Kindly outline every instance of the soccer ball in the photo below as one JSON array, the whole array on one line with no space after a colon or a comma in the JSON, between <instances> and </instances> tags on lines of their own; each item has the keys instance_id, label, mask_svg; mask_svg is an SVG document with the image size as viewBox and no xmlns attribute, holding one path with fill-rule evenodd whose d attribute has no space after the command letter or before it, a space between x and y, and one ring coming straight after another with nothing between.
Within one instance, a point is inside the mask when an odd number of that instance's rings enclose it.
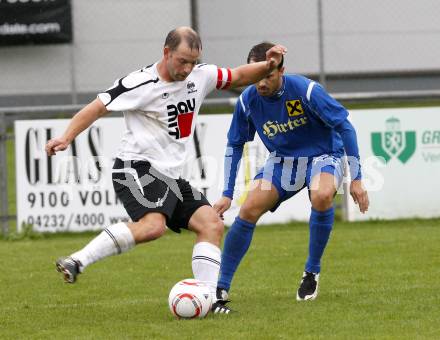
<instances>
[{"instance_id":1,"label":"soccer ball","mask_svg":"<svg viewBox=\"0 0 440 340\"><path fill-rule=\"evenodd\" d=\"M174 285L170 292L168 300L171 312L178 318L183 318L187 319L194 318L204 318L211 309L212 301L212 296L210 292L209 287L199 280L193 279L186 279L181 281L180 281Z\"/></svg>"}]
</instances>

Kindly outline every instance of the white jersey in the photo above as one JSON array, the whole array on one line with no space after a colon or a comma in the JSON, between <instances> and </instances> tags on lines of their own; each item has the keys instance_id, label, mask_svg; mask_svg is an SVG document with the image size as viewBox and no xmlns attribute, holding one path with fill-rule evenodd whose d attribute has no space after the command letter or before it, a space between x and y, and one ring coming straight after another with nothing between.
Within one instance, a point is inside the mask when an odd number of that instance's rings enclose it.
<instances>
[{"instance_id":1,"label":"white jersey","mask_svg":"<svg viewBox=\"0 0 440 340\"><path fill-rule=\"evenodd\" d=\"M193 70L184 81L165 82L160 79L157 69L157 63L131 73L125 77L117 80L114 86L104 92L98 94L98 98L102 101L109 111L123 111L126 128L117 155L121 160L145 160L151 163L153 167L166 176L174 178L180 178L187 154L187 146L193 134L196 118L203 100L214 88L223 89L229 86L231 79L231 71L214 65L201 64L195 66Z\"/></svg>"}]
</instances>

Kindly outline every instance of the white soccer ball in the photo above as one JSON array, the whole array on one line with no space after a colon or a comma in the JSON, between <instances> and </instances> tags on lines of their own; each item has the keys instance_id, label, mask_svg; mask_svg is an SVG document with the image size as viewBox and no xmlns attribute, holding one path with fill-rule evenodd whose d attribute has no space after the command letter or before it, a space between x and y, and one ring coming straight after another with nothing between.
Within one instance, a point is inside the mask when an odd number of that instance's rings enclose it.
<instances>
[{"instance_id":1,"label":"white soccer ball","mask_svg":"<svg viewBox=\"0 0 440 340\"><path fill-rule=\"evenodd\" d=\"M186 279L181 281L180 281L174 285L170 292L168 300L171 312L178 318L183 318L187 319L192 318L204 318L210 310L212 305L212 296L210 292L209 287L199 280L193 279Z\"/></svg>"}]
</instances>

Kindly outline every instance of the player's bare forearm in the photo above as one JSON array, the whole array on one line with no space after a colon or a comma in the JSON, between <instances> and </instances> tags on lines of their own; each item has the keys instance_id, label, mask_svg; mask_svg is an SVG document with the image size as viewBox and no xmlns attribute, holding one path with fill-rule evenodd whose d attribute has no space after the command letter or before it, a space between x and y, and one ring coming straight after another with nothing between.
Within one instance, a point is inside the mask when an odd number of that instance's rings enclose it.
<instances>
[{"instance_id":1,"label":"player's bare forearm","mask_svg":"<svg viewBox=\"0 0 440 340\"><path fill-rule=\"evenodd\" d=\"M71 120L66 130L61 138L65 140L69 143L78 135L83 131L93 124L94 121L103 116L108 112L105 106L100 99L96 98L96 99L87 105L76 114Z\"/></svg>"},{"instance_id":2,"label":"player's bare forearm","mask_svg":"<svg viewBox=\"0 0 440 340\"><path fill-rule=\"evenodd\" d=\"M232 78L230 87L232 88L246 86L253 84L257 82L268 75L276 66L272 67L268 61L261 61L263 62L258 62L250 64L243 65L238 67L231 70Z\"/></svg>"},{"instance_id":3,"label":"player's bare forearm","mask_svg":"<svg viewBox=\"0 0 440 340\"><path fill-rule=\"evenodd\" d=\"M276 45L266 52L266 61L257 62L240 66L231 70L231 81L230 88L245 86L253 84L259 81L268 75L276 68L279 66L282 60L283 56L287 51L285 47L281 45Z\"/></svg>"},{"instance_id":4,"label":"player's bare forearm","mask_svg":"<svg viewBox=\"0 0 440 340\"><path fill-rule=\"evenodd\" d=\"M60 151L66 150L69 145L77 135L78 135L92 124L96 120L104 115L108 112L105 106L99 99L95 99L95 100L86 106L75 115L71 120L66 130L62 136L58 138L53 138L46 143L45 149L49 157Z\"/></svg>"}]
</instances>

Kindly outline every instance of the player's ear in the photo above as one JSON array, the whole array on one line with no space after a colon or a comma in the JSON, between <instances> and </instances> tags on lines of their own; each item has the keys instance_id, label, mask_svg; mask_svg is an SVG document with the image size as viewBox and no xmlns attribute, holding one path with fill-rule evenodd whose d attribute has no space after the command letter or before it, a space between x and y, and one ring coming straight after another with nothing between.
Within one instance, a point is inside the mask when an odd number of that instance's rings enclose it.
<instances>
[{"instance_id":1,"label":"player's ear","mask_svg":"<svg viewBox=\"0 0 440 340\"><path fill-rule=\"evenodd\" d=\"M165 46L163 50L163 53L164 59L167 59L165 60L169 59L171 51L169 47L167 46Z\"/></svg>"},{"instance_id":2,"label":"player's ear","mask_svg":"<svg viewBox=\"0 0 440 340\"><path fill-rule=\"evenodd\" d=\"M282 76L284 74L285 68L284 66L279 69L280 76Z\"/></svg>"}]
</instances>

